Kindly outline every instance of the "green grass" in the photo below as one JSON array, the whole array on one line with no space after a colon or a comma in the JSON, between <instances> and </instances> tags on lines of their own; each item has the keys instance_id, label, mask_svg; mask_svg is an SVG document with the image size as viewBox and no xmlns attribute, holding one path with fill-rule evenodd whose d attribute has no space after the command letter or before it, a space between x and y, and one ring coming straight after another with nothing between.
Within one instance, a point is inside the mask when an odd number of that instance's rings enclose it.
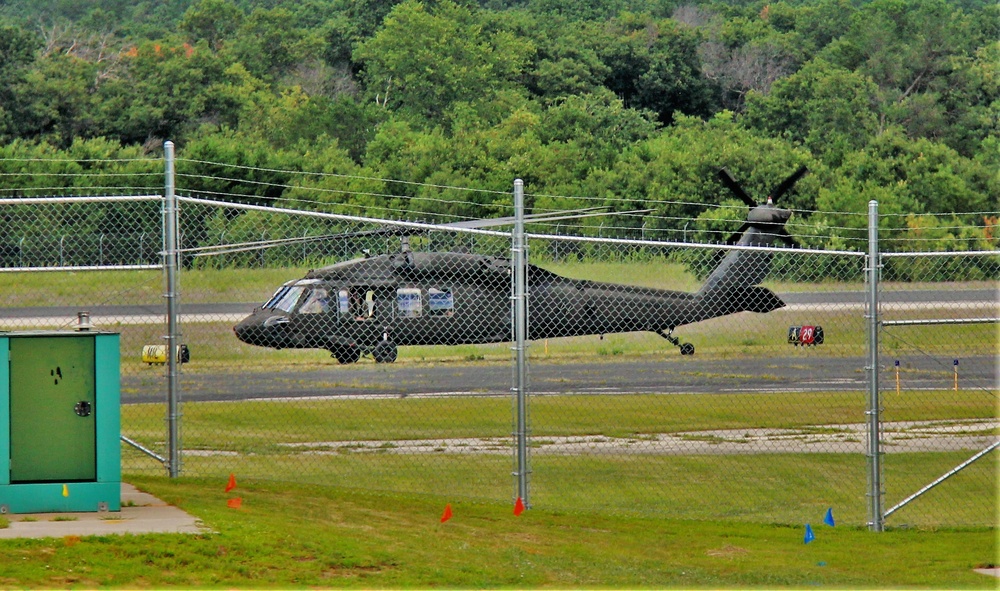
<instances>
[{"instance_id":1,"label":"green grass","mask_svg":"<svg viewBox=\"0 0 1000 591\"><path fill-rule=\"evenodd\" d=\"M339 441L448 438L506 436L510 434L511 402L507 397L466 397L458 398L355 399L184 403L185 446L192 448L243 452L273 447L275 443L298 443L330 440L333 435ZM766 394L767 413L760 410L761 395L742 394L694 395L586 395L537 397L531 400L533 436L602 435L613 437L633 437L651 433L668 433L714 429L810 427L864 422L863 402L855 392L784 393ZM891 408L893 421L980 419L995 417L997 393L980 391L940 392L918 396L888 392L883 395L883 406ZM140 439L162 437L162 416L150 417L142 405L123 406L122 422L130 427L129 435ZM226 433L225 439L220 441L219 433Z\"/></svg>"},{"instance_id":2,"label":"green grass","mask_svg":"<svg viewBox=\"0 0 1000 591\"><path fill-rule=\"evenodd\" d=\"M201 535L148 535L0 541L0 586L27 588L307 588L721 588L931 588L995 589L996 581L971 570L996 562L996 531L992 529L897 530L878 533L838 524L834 529L821 524L826 507L819 506L808 517L817 539L804 544L804 522L792 526L556 511L534 508L515 518L511 503L475 503L454 499L398 494L374 495L353 489L240 480L237 490L224 494L224 480L133 478L134 484L195 515L214 532ZM445 524L439 520L446 502L452 504L453 518ZM228 509L226 499L237 495L243 499L242 509Z\"/></svg>"},{"instance_id":3,"label":"green grass","mask_svg":"<svg viewBox=\"0 0 1000 591\"><path fill-rule=\"evenodd\" d=\"M836 505L848 524L865 523L866 459L861 451L838 450L837 442L822 444L815 453L768 453L766 440L746 449L749 453L714 454L709 451L679 455L643 449L656 434L723 429L797 428L805 441L864 421L862 395L853 392L738 395L543 396L531 400L532 485L537 501L552 509L650 513L704 519L721 517L769 523L796 523L822 503ZM512 491L511 402L506 398L452 398L356 399L185 403L183 409L184 474L194 475L227 474L232 470L253 478L292 482L337 483L363 489L420 493L443 491L463 499L500 499ZM998 493L988 457L896 517L895 523L926 525L991 523L987 510ZM887 392L883 400L894 421L987 419L995 416L997 393L940 391L917 396ZM969 451L897 454L889 447L884 466L888 505L899 501L971 456ZM163 449L163 414L147 412L144 404L123 407L127 435L154 449ZM540 451L555 437L598 436L617 442L612 453L586 450L565 454ZM417 453L393 453L413 440L429 442L430 449ZM126 466L150 465L149 461L126 448ZM470 443L452 443L463 438L487 438L483 449L473 450ZM980 435L997 434L995 429L969 426ZM693 437L711 443L711 437Z\"/></svg>"}]
</instances>

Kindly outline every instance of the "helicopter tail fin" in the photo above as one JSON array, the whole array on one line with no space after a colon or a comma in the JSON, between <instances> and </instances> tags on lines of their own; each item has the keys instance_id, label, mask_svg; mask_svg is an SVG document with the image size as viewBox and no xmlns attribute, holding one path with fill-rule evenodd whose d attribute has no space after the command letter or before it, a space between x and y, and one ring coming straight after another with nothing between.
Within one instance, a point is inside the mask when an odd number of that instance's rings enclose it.
<instances>
[{"instance_id":1,"label":"helicopter tail fin","mask_svg":"<svg viewBox=\"0 0 1000 591\"><path fill-rule=\"evenodd\" d=\"M784 302L769 289L757 285L766 275L770 267L772 253L740 250L734 250L727 254L720 265L713 272L695 297L700 303L700 320L745 311L760 313L766 313L785 306Z\"/></svg>"}]
</instances>

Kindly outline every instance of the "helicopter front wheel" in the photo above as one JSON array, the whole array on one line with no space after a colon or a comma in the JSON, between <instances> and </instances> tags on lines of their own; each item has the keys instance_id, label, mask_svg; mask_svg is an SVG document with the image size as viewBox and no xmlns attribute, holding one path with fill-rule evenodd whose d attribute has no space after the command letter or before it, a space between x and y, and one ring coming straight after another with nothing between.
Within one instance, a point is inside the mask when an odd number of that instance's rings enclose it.
<instances>
[{"instance_id":1,"label":"helicopter front wheel","mask_svg":"<svg viewBox=\"0 0 1000 591\"><path fill-rule=\"evenodd\" d=\"M398 351L394 343L390 341L384 340L378 343L372 352L372 355L376 363L393 363L397 358Z\"/></svg>"}]
</instances>

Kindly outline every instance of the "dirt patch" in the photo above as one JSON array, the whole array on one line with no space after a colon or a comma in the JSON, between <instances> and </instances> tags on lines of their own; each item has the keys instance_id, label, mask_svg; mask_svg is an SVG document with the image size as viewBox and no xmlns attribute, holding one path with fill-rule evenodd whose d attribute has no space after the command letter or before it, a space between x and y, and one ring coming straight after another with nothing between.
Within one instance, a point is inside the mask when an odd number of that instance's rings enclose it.
<instances>
[{"instance_id":1,"label":"dirt patch","mask_svg":"<svg viewBox=\"0 0 1000 591\"><path fill-rule=\"evenodd\" d=\"M794 453L837 453L864 454L867 449L867 424L820 425L781 429L746 429L710 430L614 437L601 435L565 436L535 436L528 441L532 454L597 455L645 454L674 455ZM881 450L886 453L898 453L938 451L982 450L997 440L1000 420L996 419L959 420L883 423L882 428ZM361 441L332 441L278 444L290 452L316 455L355 453L421 454L511 454L514 443L511 437L467 438Z\"/></svg>"}]
</instances>

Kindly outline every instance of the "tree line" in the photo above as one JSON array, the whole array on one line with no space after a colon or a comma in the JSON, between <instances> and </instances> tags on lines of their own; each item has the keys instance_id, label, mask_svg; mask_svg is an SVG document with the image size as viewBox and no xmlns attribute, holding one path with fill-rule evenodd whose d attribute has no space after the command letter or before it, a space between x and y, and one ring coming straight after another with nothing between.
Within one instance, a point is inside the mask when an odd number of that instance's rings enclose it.
<instances>
[{"instance_id":1,"label":"tree line","mask_svg":"<svg viewBox=\"0 0 1000 591\"><path fill-rule=\"evenodd\" d=\"M5 195L33 182L23 158L86 160L142 158L159 155L164 139L176 142L183 191L262 203L287 200L326 210L443 221L509 212L511 179L523 178L534 210L606 205L613 211L651 210L647 216L621 216L612 225L675 239L719 240L738 226L746 209L720 186L714 173L724 166L758 198L801 165L811 171L780 204L797 210L789 229L805 246L863 250L868 200L878 199L885 229L898 250L991 250L1000 245L1000 6L987 0L760 1L574 0L201 0L170 2L36 0L6 2L0 11L0 172L7 173ZM63 176L52 182L96 186L147 186L150 179L127 162L110 178Z\"/></svg>"}]
</instances>

